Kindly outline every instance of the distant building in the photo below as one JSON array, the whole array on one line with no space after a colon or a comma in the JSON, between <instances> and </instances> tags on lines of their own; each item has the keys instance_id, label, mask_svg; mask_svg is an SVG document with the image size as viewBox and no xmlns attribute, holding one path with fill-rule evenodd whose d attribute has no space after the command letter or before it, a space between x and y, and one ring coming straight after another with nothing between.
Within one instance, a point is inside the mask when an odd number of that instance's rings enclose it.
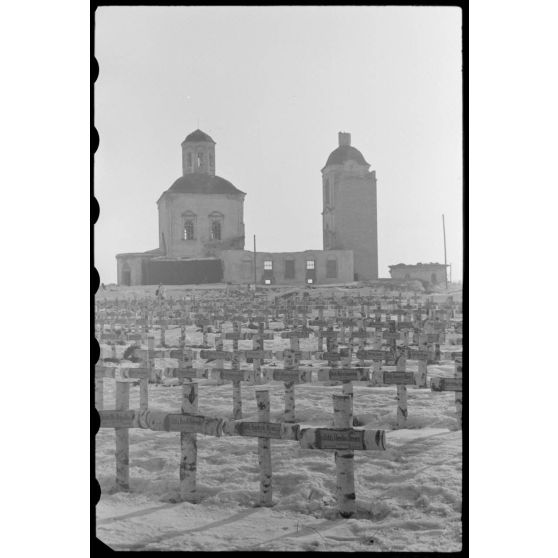
<instances>
[{"instance_id":1,"label":"distant building","mask_svg":"<svg viewBox=\"0 0 558 558\"><path fill-rule=\"evenodd\" d=\"M339 132L339 145L330 155L322 171L323 193L323 242L324 250L352 250L354 254L354 265L355 279L362 280L378 279L377 193L377 184L375 171L369 171L369 166L360 151L351 145L351 137L349 133Z\"/></svg>"},{"instance_id":2,"label":"distant building","mask_svg":"<svg viewBox=\"0 0 558 558\"><path fill-rule=\"evenodd\" d=\"M227 180L216 175L215 144L212 138L201 130L195 130L182 141L182 175L157 200L159 223L159 247L151 251L136 253L122 253L117 255L118 285L167 284L194 284L227 282L237 284L256 282L260 284L311 284L346 283L354 280L353 251L349 248L275 253L257 252L255 273L253 252L244 251L245 237L243 215L244 193Z\"/></svg>"},{"instance_id":3,"label":"distant building","mask_svg":"<svg viewBox=\"0 0 558 558\"><path fill-rule=\"evenodd\" d=\"M412 265L404 264L398 264L389 266L390 274L392 279L414 280L418 280L429 283L432 285L445 284L446 278L446 271L447 265L436 263L420 263Z\"/></svg>"}]
</instances>

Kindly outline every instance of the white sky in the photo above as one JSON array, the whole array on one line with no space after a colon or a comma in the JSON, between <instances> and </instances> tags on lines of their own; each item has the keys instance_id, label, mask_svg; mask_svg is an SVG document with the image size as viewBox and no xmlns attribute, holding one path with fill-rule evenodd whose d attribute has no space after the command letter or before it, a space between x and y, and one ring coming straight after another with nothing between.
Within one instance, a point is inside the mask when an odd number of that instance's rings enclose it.
<instances>
[{"instance_id":1,"label":"white sky","mask_svg":"<svg viewBox=\"0 0 558 558\"><path fill-rule=\"evenodd\" d=\"M462 119L461 80L461 12L458 8L398 7L327 7L102 7L96 11L96 55L101 70L96 85L96 125L100 134L100 147L95 158L95 191L102 210L95 231L95 264L104 283L116 282L116 253L149 250L158 247L156 199L181 175L180 142L198 126L215 139L217 172L247 194L245 202L246 248L252 249L252 235L256 233L258 251L290 251L322 248L322 221L321 170L330 152L337 147L337 131L351 132L353 144L378 173L379 277L389 277L389 264L443 261L442 212L446 219L447 251L454 281L462 272Z\"/></svg>"}]
</instances>

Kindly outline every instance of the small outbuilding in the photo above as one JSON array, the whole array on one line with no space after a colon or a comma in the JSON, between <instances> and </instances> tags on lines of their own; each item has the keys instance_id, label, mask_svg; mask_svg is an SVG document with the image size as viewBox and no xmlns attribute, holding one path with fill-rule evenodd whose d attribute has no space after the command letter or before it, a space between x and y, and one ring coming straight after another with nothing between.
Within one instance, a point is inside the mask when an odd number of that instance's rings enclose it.
<instances>
[{"instance_id":1,"label":"small outbuilding","mask_svg":"<svg viewBox=\"0 0 558 558\"><path fill-rule=\"evenodd\" d=\"M389 266L390 274L392 279L405 280L419 280L430 284L434 286L440 284L445 284L448 265L437 263L419 263L415 264L405 264L401 263Z\"/></svg>"}]
</instances>

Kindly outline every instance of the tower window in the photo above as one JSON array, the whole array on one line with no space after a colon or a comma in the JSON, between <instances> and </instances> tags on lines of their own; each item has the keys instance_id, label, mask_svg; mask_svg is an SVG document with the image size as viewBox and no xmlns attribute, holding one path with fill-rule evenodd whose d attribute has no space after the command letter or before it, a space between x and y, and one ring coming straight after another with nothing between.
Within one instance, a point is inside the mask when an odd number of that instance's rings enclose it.
<instances>
[{"instance_id":1,"label":"tower window","mask_svg":"<svg viewBox=\"0 0 558 558\"><path fill-rule=\"evenodd\" d=\"M201 168L203 161L203 153L201 152L200 151L197 155L197 164L198 168Z\"/></svg>"},{"instance_id":2,"label":"tower window","mask_svg":"<svg viewBox=\"0 0 558 558\"><path fill-rule=\"evenodd\" d=\"M190 168L192 167L192 153L190 152L188 153L187 154L187 167Z\"/></svg>"},{"instance_id":3,"label":"tower window","mask_svg":"<svg viewBox=\"0 0 558 558\"><path fill-rule=\"evenodd\" d=\"M271 260L264 260L264 270L272 270L273 268L273 261Z\"/></svg>"},{"instance_id":4,"label":"tower window","mask_svg":"<svg viewBox=\"0 0 558 558\"><path fill-rule=\"evenodd\" d=\"M288 279L294 279L295 277L295 261L293 260L285 260L285 278Z\"/></svg>"},{"instance_id":5,"label":"tower window","mask_svg":"<svg viewBox=\"0 0 558 558\"><path fill-rule=\"evenodd\" d=\"M209 162L210 168L212 168L213 169L215 165L214 157L213 153L210 153L209 156Z\"/></svg>"},{"instance_id":6,"label":"tower window","mask_svg":"<svg viewBox=\"0 0 558 558\"><path fill-rule=\"evenodd\" d=\"M336 259L331 259L327 261L326 266L326 277L329 278L337 278L338 274L337 261Z\"/></svg>"},{"instance_id":7,"label":"tower window","mask_svg":"<svg viewBox=\"0 0 558 558\"><path fill-rule=\"evenodd\" d=\"M324 200L325 206L329 206L330 204L330 184L328 179L326 179L324 185Z\"/></svg>"},{"instance_id":8,"label":"tower window","mask_svg":"<svg viewBox=\"0 0 558 558\"><path fill-rule=\"evenodd\" d=\"M211 226L211 240L221 240L221 223L218 221L212 221Z\"/></svg>"},{"instance_id":9,"label":"tower window","mask_svg":"<svg viewBox=\"0 0 558 558\"><path fill-rule=\"evenodd\" d=\"M314 270L315 268L315 261L313 260L307 260L306 263L306 269L309 270Z\"/></svg>"},{"instance_id":10,"label":"tower window","mask_svg":"<svg viewBox=\"0 0 558 558\"><path fill-rule=\"evenodd\" d=\"M187 240L194 240L194 233L195 231L194 224L193 220L186 220L184 226L184 239Z\"/></svg>"}]
</instances>

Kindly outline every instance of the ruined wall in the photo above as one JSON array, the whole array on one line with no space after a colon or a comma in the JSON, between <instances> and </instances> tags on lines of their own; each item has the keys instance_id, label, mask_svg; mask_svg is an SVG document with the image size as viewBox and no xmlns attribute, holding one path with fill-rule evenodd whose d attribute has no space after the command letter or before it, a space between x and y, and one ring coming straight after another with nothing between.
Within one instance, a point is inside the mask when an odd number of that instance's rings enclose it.
<instances>
[{"instance_id":1,"label":"ruined wall","mask_svg":"<svg viewBox=\"0 0 558 558\"><path fill-rule=\"evenodd\" d=\"M264 284L266 278L270 278L271 284L290 285L306 284L307 273L306 264L307 260L315 260L315 279L314 284L326 284L347 283L353 281L353 253L349 250L338 250L324 251L317 250L313 251L273 253L269 252L258 252L256 258L256 277L258 284ZM221 255L224 269L224 281L236 284L254 283L253 253L248 251L235 251L223 251ZM336 277L328 277L328 260L336 262ZM294 277L288 277L286 260L293 262L291 269L294 269ZM264 261L272 261L272 270L264 269Z\"/></svg>"},{"instance_id":2,"label":"ruined wall","mask_svg":"<svg viewBox=\"0 0 558 558\"><path fill-rule=\"evenodd\" d=\"M445 279L446 277L444 267L443 265L431 265L421 266L407 265L409 266L394 267L390 267L390 274L393 279L415 279L435 284L445 284ZM435 278L433 278L433 274L435 274Z\"/></svg>"},{"instance_id":3,"label":"ruined wall","mask_svg":"<svg viewBox=\"0 0 558 558\"><path fill-rule=\"evenodd\" d=\"M117 255L117 281L118 285L126 285L125 276L125 270L130 270L130 286L142 285L142 260L146 257L140 254L136 255L132 254L130 255Z\"/></svg>"}]
</instances>

